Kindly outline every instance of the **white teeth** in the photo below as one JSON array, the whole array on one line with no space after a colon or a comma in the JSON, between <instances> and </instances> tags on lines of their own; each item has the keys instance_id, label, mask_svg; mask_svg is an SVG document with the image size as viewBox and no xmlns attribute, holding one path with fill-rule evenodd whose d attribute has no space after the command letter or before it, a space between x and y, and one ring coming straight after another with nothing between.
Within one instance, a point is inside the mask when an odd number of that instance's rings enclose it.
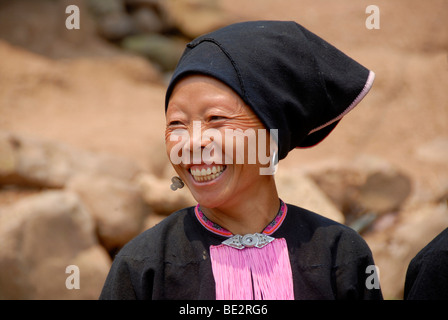
<instances>
[{"instance_id":1,"label":"white teeth","mask_svg":"<svg viewBox=\"0 0 448 320\"><path fill-rule=\"evenodd\" d=\"M209 181L215 179L223 172L226 167L224 166L218 165L210 168L210 167L206 169L205 168L201 169L190 169L190 171L192 175L195 180L200 182Z\"/></svg>"}]
</instances>

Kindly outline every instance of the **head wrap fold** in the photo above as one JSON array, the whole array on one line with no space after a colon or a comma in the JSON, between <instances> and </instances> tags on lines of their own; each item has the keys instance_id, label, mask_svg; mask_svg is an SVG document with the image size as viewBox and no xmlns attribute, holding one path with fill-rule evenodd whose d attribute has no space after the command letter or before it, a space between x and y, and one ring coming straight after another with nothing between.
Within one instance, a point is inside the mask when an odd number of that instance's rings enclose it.
<instances>
[{"instance_id":1,"label":"head wrap fold","mask_svg":"<svg viewBox=\"0 0 448 320\"><path fill-rule=\"evenodd\" d=\"M170 96L176 83L182 78L191 74L201 74L213 77L221 81L233 89L256 114L267 129L278 129L278 155L281 160L293 149L313 146L321 141L330 133L343 117L361 101L371 88L375 75L370 71L321 38L293 21L249 21L230 25L199 37L187 44L170 81L166 94L165 110L167 109Z\"/></svg>"}]
</instances>

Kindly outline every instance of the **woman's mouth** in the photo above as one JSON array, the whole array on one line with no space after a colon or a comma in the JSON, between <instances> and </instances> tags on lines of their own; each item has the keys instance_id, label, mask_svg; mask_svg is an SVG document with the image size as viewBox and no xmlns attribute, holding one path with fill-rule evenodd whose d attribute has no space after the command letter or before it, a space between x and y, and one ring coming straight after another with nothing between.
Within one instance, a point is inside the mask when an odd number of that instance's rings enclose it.
<instances>
[{"instance_id":1,"label":"woman's mouth","mask_svg":"<svg viewBox=\"0 0 448 320\"><path fill-rule=\"evenodd\" d=\"M195 181L200 182L205 182L213 180L220 176L227 166L223 165L214 165L212 166L194 166L189 169L189 171Z\"/></svg>"}]
</instances>

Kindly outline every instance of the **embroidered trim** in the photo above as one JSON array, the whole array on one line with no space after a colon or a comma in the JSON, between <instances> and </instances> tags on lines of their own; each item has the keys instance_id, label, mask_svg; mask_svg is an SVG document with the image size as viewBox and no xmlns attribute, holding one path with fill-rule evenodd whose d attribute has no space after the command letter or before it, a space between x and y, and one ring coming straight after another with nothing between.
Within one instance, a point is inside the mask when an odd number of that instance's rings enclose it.
<instances>
[{"instance_id":1,"label":"embroidered trim","mask_svg":"<svg viewBox=\"0 0 448 320\"><path fill-rule=\"evenodd\" d=\"M213 233L223 236L230 237L234 235L231 232L215 223L207 218L204 213L200 210L200 205L198 204L195 208L195 214L198 220L205 228Z\"/></svg>"},{"instance_id":2,"label":"embroidered trim","mask_svg":"<svg viewBox=\"0 0 448 320\"><path fill-rule=\"evenodd\" d=\"M211 232L221 236L230 237L235 236L231 232L210 220L206 217L204 213L200 209L199 203L195 208L195 214L198 220L205 228ZM280 210L276 216L266 227L262 233L268 235L272 234L280 227L284 220L286 216L287 210L287 206L281 199L281 203Z\"/></svg>"},{"instance_id":3,"label":"embroidered trim","mask_svg":"<svg viewBox=\"0 0 448 320\"><path fill-rule=\"evenodd\" d=\"M287 206L281 199L281 207L278 214L276 216L270 224L263 230L263 234L270 235L274 233L282 224L285 219L287 212Z\"/></svg>"}]
</instances>

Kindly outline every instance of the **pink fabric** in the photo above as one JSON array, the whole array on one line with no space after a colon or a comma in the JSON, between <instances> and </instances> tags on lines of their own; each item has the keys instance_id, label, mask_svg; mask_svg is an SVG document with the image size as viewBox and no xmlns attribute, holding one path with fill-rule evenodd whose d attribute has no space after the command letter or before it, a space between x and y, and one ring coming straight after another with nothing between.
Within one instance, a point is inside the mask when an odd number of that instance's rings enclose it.
<instances>
[{"instance_id":1,"label":"pink fabric","mask_svg":"<svg viewBox=\"0 0 448 320\"><path fill-rule=\"evenodd\" d=\"M252 248L236 249L226 245L210 246L210 252L213 274L215 279L216 291L216 300L290 300L294 299L292 274L286 240L282 238L276 239L262 248L250 247Z\"/></svg>"}]
</instances>

